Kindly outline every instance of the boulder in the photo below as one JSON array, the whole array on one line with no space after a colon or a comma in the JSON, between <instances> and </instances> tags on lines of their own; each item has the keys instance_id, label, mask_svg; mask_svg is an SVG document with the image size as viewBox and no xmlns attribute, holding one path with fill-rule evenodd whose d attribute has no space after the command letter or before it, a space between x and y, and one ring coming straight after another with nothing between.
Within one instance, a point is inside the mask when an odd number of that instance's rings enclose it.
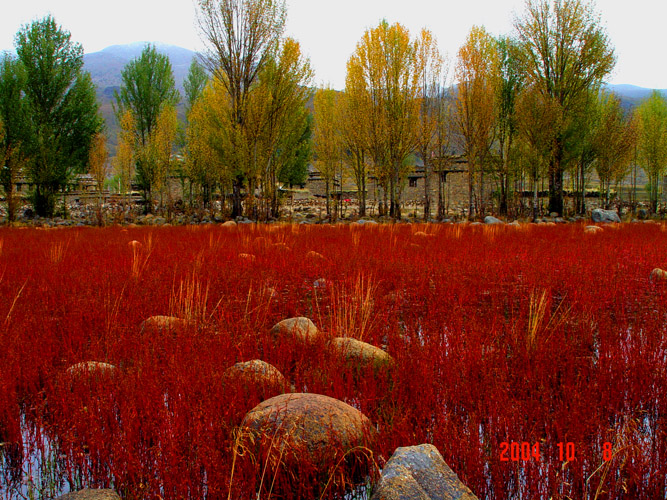
<instances>
[{"instance_id":1,"label":"boulder","mask_svg":"<svg viewBox=\"0 0 667 500\"><path fill-rule=\"evenodd\" d=\"M239 253L238 256L239 260L244 262L251 263L255 261L257 257L253 254L245 253Z\"/></svg>"},{"instance_id":2,"label":"boulder","mask_svg":"<svg viewBox=\"0 0 667 500\"><path fill-rule=\"evenodd\" d=\"M273 248L277 251L285 252L290 251L290 247L286 244L282 242L278 242L273 245Z\"/></svg>"},{"instance_id":3,"label":"boulder","mask_svg":"<svg viewBox=\"0 0 667 500\"><path fill-rule=\"evenodd\" d=\"M317 263L325 261L326 259L323 255L318 252L312 250L307 252L305 258L314 263Z\"/></svg>"},{"instance_id":4,"label":"boulder","mask_svg":"<svg viewBox=\"0 0 667 500\"><path fill-rule=\"evenodd\" d=\"M250 361L237 363L225 370L222 376L223 382L237 387L237 388L246 392L256 392L263 400L284 393L289 386L285 378L277 368L268 363L258 359L255 359Z\"/></svg>"},{"instance_id":5,"label":"boulder","mask_svg":"<svg viewBox=\"0 0 667 500\"><path fill-rule=\"evenodd\" d=\"M156 315L148 318L141 323L140 328L140 333L155 333L164 331L175 332L186 330L188 327L192 326L190 322L185 319L170 316Z\"/></svg>"},{"instance_id":6,"label":"boulder","mask_svg":"<svg viewBox=\"0 0 667 500\"><path fill-rule=\"evenodd\" d=\"M315 325L309 318L303 317L296 317L283 320L272 327L270 331L274 338L289 337L305 342L313 342L322 335L321 333Z\"/></svg>"},{"instance_id":7,"label":"boulder","mask_svg":"<svg viewBox=\"0 0 667 500\"><path fill-rule=\"evenodd\" d=\"M503 224L505 223L501 220L495 217L489 215L484 218L484 224Z\"/></svg>"},{"instance_id":8,"label":"boulder","mask_svg":"<svg viewBox=\"0 0 667 500\"><path fill-rule=\"evenodd\" d=\"M594 209L591 214L593 222L600 223L620 223L621 221L616 211L612 210Z\"/></svg>"},{"instance_id":9,"label":"boulder","mask_svg":"<svg viewBox=\"0 0 667 500\"><path fill-rule=\"evenodd\" d=\"M650 277L651 281L658 282L663 281L667 281L667 271L664 270L659 268L654 268L650 274Z\"/></svg>"},{"instance_id":10,"label":"boulder","mask_svg":"<svg viewBox=\"0 0 667 500\"><path fill-rule=\"evenodd\" d=\"M327 396L307 393L295 393L276 396L261 403L246 414L242 424L242 435L252 436L251 442L256 444L255 452L261 457L260 463L265 463L271 454L283 453L283 460L288 464L297 464L304 460L308 465L325 466L333 465L348 452L358 446L370 446L375 438L376 431L369 419L358 410L342 401Z\"/></svg>"},{"instance_id":11,"label":"boulder","mask_svg":"<svg viewBox=\"0 0 667 500\"><path fill-rule=\"evenodd\" d=\"M236 227L237 225L236 221L230 220L225 222L222 225L222 227Z\"/></svg>"},{"instance_id":12,"label":"boulder","mask_svg":"<svg viewBox=\"0 0 667 500\"><path fill-rule=\"evenodd\" d=\"M414 233L414 236L418 238L428 239L429 238L433 238L435 235L427 233L423 231L418 231Z\"/></svg>"},{"instance_id":13,"label":"boulder","mask_svg":"<svg viewBox=\"0 0 667 500\"><path fill-rule=\"evenodd\" d=\"M115 365L103 362L91 361L83 361L75 364L69 367L66 371L69 376L74 377L86 376L93 377L102 377L111 376L115 373L116 369Z\"/></svg>"},{"instance_id":14,"label":"boulder","mask_svg":"<svg viewBox=\"0 0 667 500\"><path fill-rule=\"evenodd\" d=\"M326 279L324 278L317 278L313 283L313 287L317 289L320 288L326 288L326 287L328 283Z\"/></svg>"},{"instance_id":15,"label":"boulder","mask_svg":"<svg viewBox=\"0 0 667 500\"><path fill-rule=\"evenodd\" d=\"M435 446L428 444L397 448L383 469L381 476L374 490L371 500L478 500L472 491L461 482L458 477L448 466Z\"/></svg>"},{"instance_id":16,"label":"boulder","mask_svg":"<svg viewBox=\"0 0 667 500\"><path fill-rule=\"evenodd\" d=\"M372 365L374 368L379 369L392 366L395 360L387 353L383 350L370 344L364 342L350 337L337 337L332 340L333 348L350 362L356 365L361 365L365 366Z\"/></svg>"},{"instance_id":17,"label":"boulder","mask_svg":"<svg viewBox=\"0 0 667 500\"><path fill-rule=\"evenodd\" d=\"M75 492L71 492L57 497L56 500L121 500L119 495L113 489L92 489L86 488Z\"/></svg>"},{"instance_id":18,"label":"boulder","mask_svg":"<svg viewBox=\"0 0 667 500\"><path fill-rule=\"evenodd\" d=\"M647 219L649 215L648 211L644 208L639 208L641 209L637 210L637 218L640 220L645 220Z\"/></svg>"}]
</instances>

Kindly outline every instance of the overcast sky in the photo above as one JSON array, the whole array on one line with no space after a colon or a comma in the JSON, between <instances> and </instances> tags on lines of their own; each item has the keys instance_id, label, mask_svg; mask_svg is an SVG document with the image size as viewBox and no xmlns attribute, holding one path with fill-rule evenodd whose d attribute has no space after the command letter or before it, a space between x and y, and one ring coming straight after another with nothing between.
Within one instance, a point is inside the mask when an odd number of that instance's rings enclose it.
<instances>
[{"instance_id":1,"label":"overcast sky","mask_svg":"<svg viewBox=\"0 0 667 500\"><path fill-rule=\"evenodd\" d=\"M524 0L287 0L288 10L287 34L301 42L302 50L310 57L315 73L314 84L329 83L340 90L344 85L346 62L364 31L384 18L391 23L402 22L414 36L423 26L433 31L438 39L440 50L453 60L472 25L483 25L493 35L510 34L514 17L523 13ZM51 13L59 24L71 32L73 40L82 44L86 53L98 51L110 45L144 41L161 42L198 50L201 46L195 25L193 0L113 0L106 2L74 0L7 0L0 16L0 50L13 50L14 35L22 25ZM612 83L626 83L652 88L667 88L667 55L664 25L667 14L667 0L597 0L597 9L615 47L618 60L615 72L608 80Z\"/></svg>"}]
</instances>

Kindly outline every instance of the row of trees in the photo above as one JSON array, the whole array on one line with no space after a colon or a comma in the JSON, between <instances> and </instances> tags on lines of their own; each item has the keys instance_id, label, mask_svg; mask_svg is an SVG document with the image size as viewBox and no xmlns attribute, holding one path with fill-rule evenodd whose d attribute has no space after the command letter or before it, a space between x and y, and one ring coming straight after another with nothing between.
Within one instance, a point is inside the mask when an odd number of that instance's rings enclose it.
<instances>
[{"instance_id":1,"label":"row of trees","mask_svg":"<svg viewBox=\"0 0 667 500\"><path fill-rule=\"evenodd\" d=\"M446 85L447 67L430 32L424 30L414 40L403 26L384 22L364 34L348 63L345 92L339 94L328 88L318 90L315 100L315 159L328 187L345 167L358 187L363 215L366 176L370 171L382 188L391 215L400 217L400 197L410 166L410 158L416 153L424 163L425 190L424 197L424 218L431 217L431 176L439 171L446 171L455 151L464 156L468 163L469 193L469 215L484 214L490 188L496 196L498 210L504 214L519 200L516 194L532 184L536 211L539 183L546 178L549 191L549 211L563 214L566 173L576 194L576 211L584 213L586 187L593 168L599 177L602 195L608 206L612 187L625 178L634 159L642 165L649 178L652 208L656 209L659 178L665 170L667 158L656 144L665 141L664 98L657 92L632 115L623 109L618 98L603 91L603 81L615 65L614 51L591 5L578 0L527 1L525 14L516 21L514 37L493 37L482 28L474 26L457 54L454 71L456 86ZM443 213L442 190L440 185L438 212Z\"/></svg>"},{"instance_id":2,"label":"row of trees","mask_svg":"<svg viewBox=\"0 0 667 500\"><path fill-rule=\"evenodd\" d=\"M137 183L144 193L148 207L152 206L154 192L169 196L168 180L177 170L183 180L183 189L187 178L191 197L208 206L216 190L220 190L223 201L230 197L232 218L245 213L255 218L276 216L279 210L278 183L303 183L310 155L311 117L305 106L311 94L307 88L313 72L297 41L282 36L285 22L285 3L271 0L202 0L197 3L200 33L208 48L201 62L193 61L184 84L186 103L186 126L183 143L183 156L178 162L173 159L174 142L177 137L175 106L179 97L175 89L170 61L150 46L123 70L121 90L117 95L117 113L120 125L116 168L121 180L121 190L127 191L135 173Z\"/></svg>"},{"instance_id":3,"label":"row of trees","mask_svg":"<svg viewBox=\"0 0 667 500\"><path fill-rule=\"evenodd\" d=\"M516 194L533 186L536 207L539 181L548 179L550 211L562 213L566 173L577 195L576 210L585 211L585 189L592 169L596 169L607 204L613 187L624 178L633 159L643 167L649 178L652 207L656 209L659 183L667 162L667 103L657 92L632 115L623 110L617 98L602 91L602 82L616 63L612 47L590 4L577 0L527 0L525 14L516 21L516 36L494 38L482 28L474 27L457 55L454 73L456 86L447 85L447 65L431 32L424 30L414 39L402 25L383 22L365 32L348 62L345 90L319 89L314 98L314 120L307 108L312 71L297 42L283 36L286 15L285 0L197 0L199 30L208 47L201 64L195 60L185 81L185 129L179 132L176 107L180 100L169 59L150 45L124 68L115 107L120 129L114 165L123 194L138 184L149 211L156 201L171 208L170 179L179 176L193 198L207 205L218 189L232 216L247 214L256 218L276 216L279 208L278 185L304 183L312 150L329 192L335 178L349 175L358 187L361 215L365 215L367 180L371 173L382 188L382 209L400 218L402 190L416 155L424 164L424 217L430 217L435 202L430 197L434 175L438 181L438 216L444 213L442 180L456 150L467 159L469 177L469 215L484 214L491 184L502 214L517 204ZM90 171L101 189L107 173L107 156L93 83L83 70L82 49L49 17L21 29L16 37L16 57L5 55L0 68L0 180L7 196L11 220L15 209L13 187L21 172L35 185L31 196L38 215L53 215L57 196L75 172Z\"/></svg>"},{"instance_id":4,"label":"row of trees","mask_svg":"<svg viewBox=\"0 0 667 500\"><path fill-rule=\"evenodd\" d=\"M116 94L115 111L120 127L117 151L113 162L122 193L127 194L136 184L144 195L147 211L157 202L171 208L170 181L175 175L188 180L191 196L209 204L215 190L220 188L224 201L231 192L231 216L240 216L244 207L252 217L271 217L278 213L277 183L304 183L311 149L312 117L306 108L312 71L297 42L283 36L285 20L285 1L261 0L200 0L197 5L201 33L209 48L203 59L204 66L195 60L185 82L186 130L179 130L176 107L180 100L169 59L150 45L122 70L122 85ZM89 171L101 188L108 171L106 146L94 88L88 73L84 72L81 46L70 41L70 34L59 27L51 16L21 29L16 37L17 58L6 54L0 68L0 131L2 170L0 176L13 220L15 208L13 190L19 175L26 175L34 188L31 194L37 214L49 216L54 214L57 194L63 191L74 174ZM183 154L175 154L180 145Z\"/></svg>"}]
</instances>

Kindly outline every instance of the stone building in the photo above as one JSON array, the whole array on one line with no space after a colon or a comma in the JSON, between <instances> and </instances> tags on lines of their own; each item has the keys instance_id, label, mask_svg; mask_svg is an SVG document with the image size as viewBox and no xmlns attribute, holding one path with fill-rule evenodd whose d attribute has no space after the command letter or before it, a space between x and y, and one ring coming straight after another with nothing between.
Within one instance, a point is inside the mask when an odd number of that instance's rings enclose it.
<instances>
[{"instance_id":1,"label":"stone building","mask_svg":"<svg viewBox=\"0 0 667 500\"><path fill-rule=\"evenodd\" d=\"M461 210L467 206L468 196L468 186L467 163L463 157L457 156L451 160L446 168L438 172L433 172L430 177L430 187L431 205L433 213L437 208L439 189L442 189L443 201L447 210ZM401 202L406 208L422 207L425 193L425 171L422 159L417 158L415 166L408 175L402 190ZM330 183L330 196L335 199L341 197L357 201L359 197L357 187L351 174L345 173L343 177L341 190L341 177L339 173ZM321 173L312 163L309 167L309 174L305 186L312 195L319 198L326 197L326 183ZM383 190L375 176L369 173L366 184L366 195L367 203L371 206L379 204L384 198Z\"/></svg>"}]
</instances>

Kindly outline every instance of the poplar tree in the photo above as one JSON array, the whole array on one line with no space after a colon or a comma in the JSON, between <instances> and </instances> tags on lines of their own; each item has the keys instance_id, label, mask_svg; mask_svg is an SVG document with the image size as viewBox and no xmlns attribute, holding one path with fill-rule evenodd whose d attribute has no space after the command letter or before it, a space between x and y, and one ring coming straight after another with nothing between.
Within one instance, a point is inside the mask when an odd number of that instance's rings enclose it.
<instances>
[{"instance_id":1,"label":"poplar tree","mask_svg":"<svg viewBox=\"0 0 667 500\"><path fill-rule=\"evenodd\" d=\"M155 147L150 142L156 137L155 133L158 123L158 119L165 107L175 107L181 98L176 88L171 63L168 56L159 53L154 45L147 44L139 57L129 62L122 71L120 92L116 92L115 109L120 121L126 110L131 112L136 129L136 138L134 156L136 163L136 180L143 193L147 212L152 211L153 193L160 168L156 163L156 157L150 150Z\"/></svg>"},{"instance_id":2,"label":"poplar tree","mask_svg":"<svg viewBox=\"0 0 667 500\"><path fill-rule=\"evenodd\" d=\"M24 95L25 81L25 72L20 62L6 53L0 62L0 122L3 130L0 139L0 183L4 191L7 208L7 217L10 222L15 220L17 205L17 196L15 192L15 187L19 178L23 173L30 147L30 140L27 103Z\"/></svg>"},{"instance_id":3,"label":"poplar tree","mask_svg":"<svg viewBox=\"0 0 667 500\"><path fill-rule=\"evenodd\" d=\"M495 139L496 111L493 75L497 57L495 40L482 28L473 26L463 46L459 49L455 71L455 76L458 82L456 105L456 121L457 129L463 142L463 150L468 163L468 183L469 199L468 216L471 220L476 212L484 213L484 173L490 163L491 147Z\"/></svg>"},{"instance_id":4,"label":"poplar tree","mask_svg":"<svg viewBox=\"0 0 667 500\"><path fill-rule=\"evenodd\" d=\"M30 137L27 170L31 181L35 186L32 196L35 212L41 216L50 216L54 213L57 193L63 189L74 174L85 171L92 139L101 130L103 122L98 110L95 89L89 73L83 71L83 50L80 44L72 42L70 33L58 26L52 16L48 17L25 26L16 35L15 42L18 58L25 74L24 94L28 111L28 125Z\"/></svg>"},{"instance_id":5,"label":"poplar tree","mask_svg":"<svg viewBox=\"0 0 667 500\"><path fill-rule=\"evenodd\" d=\"M368 146L378 177L384 188L385 195L389 194L390 216L400 219L400 197L403 185L410 169L407 159L416 149L419 134L420 88L419 77L424 69L419 64L423 61L417 56L418 42L410 39L409 31L398 23L391 26L383 20L377 27L366 31L359 42L355 51L348 62L348 75L354 77L346 79L346 91L352 95L363 94L368 105Z\"/></svg>"},{"instance_id":6,"label":"poplar tree","mask_svg":"<svg viewBox=\"0 0 667 500\"><path fill-rule=\"evenodd\" d=\"M527 0L525 12L515 23L521 50L521 58L528 82L542 95L560 108L563 119L560 123L560 127L552 130L550 162L548 166L549 186L549 212L563 213L564 203L564 173L567 165L566 136L569 119L576 112L583 95L592 89L598 88L614 67L616 59L612 45L591 2L579 0Z\"/></svg>"},{"instance_id":7,"label":"poplar tree","mask_svg":"<svg viewBox=\"0 0 667 500\"><path fill-rule=\"evenodd\" d=\"M337 93L334 89L328 87L317 89L314 99L314 118L315 122L314 135L314 146L315 162L325 182L326 208L327 217L331 217L330 202L332 181L334 181L336 169L342 160L342 142L336 118L336 109L339 105Z\"/></svg>"},{"instance_id":8,"label":"poplar tree","mask_svg":"<svg viewBox=\"0 0 667 500\"><path fill-rule=\"evenodd\" d=\"M636 111L638 122L638 151L641 164L649 180L649 186L650 207L653 213L657 212L660 179L667 168L667 100L659 91L654 90L649 98L643 101Z\"/></svg>"}]
</instances>

